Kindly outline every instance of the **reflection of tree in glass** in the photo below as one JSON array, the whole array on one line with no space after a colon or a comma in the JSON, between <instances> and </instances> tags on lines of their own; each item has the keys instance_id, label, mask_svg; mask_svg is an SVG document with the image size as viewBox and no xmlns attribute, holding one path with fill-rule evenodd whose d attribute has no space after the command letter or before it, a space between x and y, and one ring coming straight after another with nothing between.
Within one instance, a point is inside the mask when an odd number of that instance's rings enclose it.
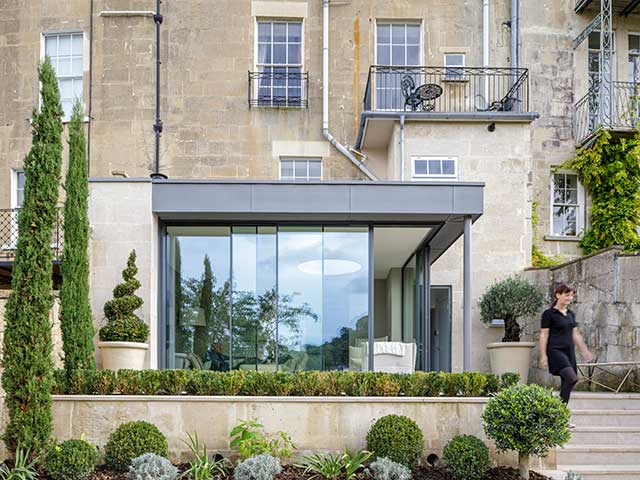
<instances>
[{"instance_id":1,"label":"reflection of tree in glass","mask_svg":"<svg viewBox=\"0 0 640 480\"><path fill-rule=\"evenodd\" d=\"M175 240L174 282L175 296L175 318L176 330L175 351L183 353L192 351L192 327L185 323L183 316L184 302L184 298L183 281L181 275L181 251L179 239L177 237Z\"/></svg>"},{"instance_id":2,"label":"reflection of tree in glass","mask_svg":"<svg viewBox=\"0 0 640 480\"><path fill-rule=\"evenodd\" d=\"M349 368L349 346L356 346L357 339L366 341L368 337L368 316L364 315L357 319L355 329L345 326L340 329L340 335L326 341L320 346L312 346L310 345L306 347L309 355L322 354L322 370L344 370Z\"/></svg>"},{"instance_id":3,"label":"reflection of tree in glass","mask_svg":"<svg viewBox=\"0 0 640 480\"><path fill-rule=\"evenodd\" d=\"M318 316L306 303L296 306L292 305L294 295L283 295L278 297L275 287L257 296L254 292L244 291L234 292L233 313L233 323L232 327L234 351L251 357L255 356L256 361L265 360L271 362L275 361L275 355L277 347L277 332L287 331L289 339L299 337L301 333L301 322L304 317L311 318L314 322L318 320ZM279 355L286 353L286 349L281 340Z\"/></svg>"}]
</instances>

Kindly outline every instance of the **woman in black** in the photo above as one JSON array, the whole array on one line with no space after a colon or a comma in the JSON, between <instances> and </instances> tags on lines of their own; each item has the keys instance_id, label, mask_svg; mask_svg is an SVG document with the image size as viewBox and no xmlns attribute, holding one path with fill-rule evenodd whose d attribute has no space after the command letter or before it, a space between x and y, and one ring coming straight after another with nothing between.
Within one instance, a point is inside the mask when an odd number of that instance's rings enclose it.
<instances>
[{"instance_id":1,"label":"woman in black","mask_svg":"<svg viewBox=\"0 0 640 480\"><path fill-rule=\"evenodd\" d=\"M575 346L578 347L585 362L590 362L593 357L586 346L577 326L574 313L567 307L572 301L575 294L575 288L563 282L554 290L554 302L551 308L542 313L540 336L540 368L548 368L551 374L561 377L560 397L565 404L569 401L571 392L577 381L577 370L575 352Z\"/></svg>"}]
</instances>

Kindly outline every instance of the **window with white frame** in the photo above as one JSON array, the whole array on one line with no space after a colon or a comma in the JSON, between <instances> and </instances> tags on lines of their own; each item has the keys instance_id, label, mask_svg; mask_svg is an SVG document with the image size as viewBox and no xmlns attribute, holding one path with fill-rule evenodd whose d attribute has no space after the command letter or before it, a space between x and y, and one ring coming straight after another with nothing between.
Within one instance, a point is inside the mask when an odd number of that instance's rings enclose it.
<instances>
[{"instance_id":1,"label":"window with white frame","mask_svg":"<svg viewBox=\"0 0 640 480\"><path fill-rule=\"evenodd\" d=\"M444 68L445 80L456 81L462 80L464 77L465 57L465 53L444 53Z\"/></svg>"},{"instance_id":2,"label":"window with white frame","mask_svg":"<svg viewBox=\"0 0 640 480\"><path fill-rule=\"evenodd\" d=\"M629 34L628 39L628 81L636 83L640 82L640 34Z\"/></svg>"},{"instance_id":3,"label":"window with white frame","mask_svg":"<svg viewBox=\"0 0 640 480\"><path fill-rule=\"evenodd\" d=\"M25 176L24 171L20 170L13 170L12 181L13 192L12 193L12 208L21 208L24 200L24 196Z\"/></svg>"},{"instance_id":4,"label":"window with white frame","mask_svg":"<svg viewBox=\"0 0 640 480\"><path fill-rule=\"evenodd\" d=\"M72 113L74 100L77 99L82 101L83 93L83 32L73 33L66 33L44 34L44 54L50 57L52 64L57 76L60 93L61 103L64 113L65 119L69 119Z\"/></svg>"},{"instance_id":5,"label":"window with white frame","mask_svg":"<svg viewBox=\"0 0 640 480\"><path fill-rule=\"evenodd\" d=\"M421 23L390 22L380 21L376 25L376 65L383 66L407 67L420 66L421 62ZM408 68L406 74L400 69L387 69L381 68L376 73L376 108L384 110L402 109L404 102L402 91L402 82L405 76L409 74L415 87L422 83L422 75L415 73L410 73Z\"/></svg>"},{"instance_id":6,"label":"window with white frame","mask_svg":"<svg viewBox=\"0 0 640 480\"><path fill-rule=\"evenodd\" d=\"M320 158L301 158L283 157L280 161L280 180L307 181L320 181L322 178L322 163Z\"/></svg>"},{"instance_id":7,"label":"window with white frame","mask_svg":"<svg viewBox=\"0 0 640 480\"><path fill-rule=\"evenodd\" d=\"M583 228L584 208L584 195L582 187L579 182L577 174L570 172L559 171L552 174L551 185L552 209L551 213L552 219L551 224L553 236L577 236Z\"/></svg>"},{"instance_id":8,"label":"window with white frame","mask_svg":"<svg viewBox=\"0 0 640 480\"><path fill-rule=\"evenodd\" d=\"M303 26L302 21L272 21L258 20L257 25L257 42L256 63L258 74L257 91L258 99L258 105L267 106L303 106L304 101L303 94Z\"/></svg>"},{"instance_id":9,"label":"window with white frame","mask_svg":"<svg viewBox=\"0 0 640 480\"><path fill-rule=\"evenodd\" d=\"M593 31L588 38L588 63L589 85L591 87L599 83L599 78L600 72L599 68L600 60L600 31ZM616 78L615 69L616 64L615 59L615 32L612 35L612 51L613 61L612 80Z\"/></svg>"},{"instance_id":10,"label":"window with white frame","mask_svg":"<svg viewBox=\"0 0 640 480\"><path fill-rule=\"evenodd\" d=\"M413 177L419 179L425 178L436 179L456 179L458 174L457 169L457 157L442 157L420 156L412 157L412 159Z\"/></svg>"}]
</instances>

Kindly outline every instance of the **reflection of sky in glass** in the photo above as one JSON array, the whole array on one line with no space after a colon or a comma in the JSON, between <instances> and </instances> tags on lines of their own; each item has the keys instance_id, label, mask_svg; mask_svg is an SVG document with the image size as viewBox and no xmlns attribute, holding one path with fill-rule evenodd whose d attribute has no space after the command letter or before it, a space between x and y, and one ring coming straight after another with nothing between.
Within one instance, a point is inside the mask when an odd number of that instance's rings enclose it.
<instances>
[{"instance_id":1,"label":"reflection of sky in glass","mask_svg":"<svg viewBox=\"0 0 640 480\"><path fill-rule=\"evenodd\" d=\"M179 236L181 252L181 277L185 279L189 278L200 279L204 272L204 259L205 255L209 256L211 263L212 271L216 281L216 286L222 286L229 277L230 263L230 236L209 236L205 237L195 236Z\"/></svg>"}]
</instances>

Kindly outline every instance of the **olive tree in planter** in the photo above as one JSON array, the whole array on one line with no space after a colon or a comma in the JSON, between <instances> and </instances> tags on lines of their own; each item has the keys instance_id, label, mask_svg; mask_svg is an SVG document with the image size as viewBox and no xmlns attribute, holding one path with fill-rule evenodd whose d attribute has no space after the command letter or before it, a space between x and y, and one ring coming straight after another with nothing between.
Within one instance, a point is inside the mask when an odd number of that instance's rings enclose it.
<instances>
[{"instance_id":1,"label":"olive tree in planter","mask_svg":"<svg viewBox=\"0 0 640 480\"><path fill-rule=\"evenodd\" d=\"M537 385L526 385L518 384L501 391L489 400L482 416L484 430L487 436L495 442L496 448L500 451L514 450L518 452L520 477L525 480L529 480L529 459L531 455L543 457L547 455L550 449L559 446L563 446L571 437L568 429L570 412L564 403L548 389Z\"/></svg>"},{"instance_id":2,"label":"olive tree in planter","mask_svg":"<svg viewBox=\"0 0 640 480\"><path fill-rule=\"evenodd\" d=\"M491 364L493 373L498 374L509 372L519 373L521 383L527 383L531 351L535 347L535 342L520 342L520 326L517 318L533 315L541 310L544 300L544 295L540 289L523 278L515 276L507 278L490 286L480 299L481 320L488 324L495 319L503 319L505 332L502 342L492 343L487 345L490 355Z\"/></svg>"},{"instance_id":3,"label":"olive tree in planter","mask_svg":"<svg viewBox=\"0 0 640 480\"><path fill-rule=\"evenodd\" d=\"M104 313L108 323L99 330L100 341L98 345L101 351L103 368L116 371L120 369L131 369L140 370L144 368L144 361L148 345L146 341L149 334L149 328L134 312L143 305L143 299L134 294L140 286L140 282L134 277L138 271L136 264L136 254L134 249L130 254L127 262L127 266L122 273L124 283L118 284L113 291L113 299L104 304Z\"/></svg>"}]
</instances>

